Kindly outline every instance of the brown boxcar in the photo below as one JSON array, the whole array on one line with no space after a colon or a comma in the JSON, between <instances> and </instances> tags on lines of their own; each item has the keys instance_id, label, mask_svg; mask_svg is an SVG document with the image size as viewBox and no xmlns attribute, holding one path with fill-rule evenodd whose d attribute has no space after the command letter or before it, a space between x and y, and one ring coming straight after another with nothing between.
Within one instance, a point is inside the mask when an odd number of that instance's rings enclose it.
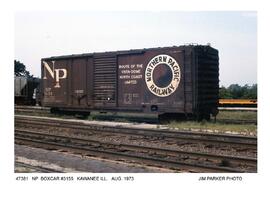
<instances>
[{"instance_id":1,"label":"brown boxcar","mask_svg":"<svg viewBox=\"0 0 270 209\"><path fill-rule=\"evenodd\" d=\"M181 46L134 50L74 55L45 58L41 60L42 86L42 105L60 110L90 112L93 110L104 111L133 111L147 113L155 113L159 115L170 114L194 117L198 119L209 118L210 114L217 115L219 83L219 59L217 50L207 45L185 45Z\"/></svg>"}]
</instances>

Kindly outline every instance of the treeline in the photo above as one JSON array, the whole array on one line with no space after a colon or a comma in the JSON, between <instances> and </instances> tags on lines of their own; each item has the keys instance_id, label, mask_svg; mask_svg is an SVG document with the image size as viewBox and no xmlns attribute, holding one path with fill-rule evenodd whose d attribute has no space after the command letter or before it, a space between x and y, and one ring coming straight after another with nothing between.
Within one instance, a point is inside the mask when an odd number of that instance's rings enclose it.
<instances>
[{"instance_id":1,"label":"treeline","mask_svg":"<svg viewBox=\"0 0 270 209\"><path fill-rule=\"evenodd\" d=\"M14 60L14 75L17 76L32 77L33 77L27 69L26 71L26 66L22 63L20 61Z\"/></svg>"},{"instance_id":2,"label":"treeline","mask_svg":"<svg viewBox=\"0 0 270 209\"><path fill-rule=\"evenodd\" d=\"M241 85L236 84L232 84L227 88L223 86L219 89L219 98L230 99L257 99L257 84L249 85L239 86Z\"/></svg>"}]
</instances>

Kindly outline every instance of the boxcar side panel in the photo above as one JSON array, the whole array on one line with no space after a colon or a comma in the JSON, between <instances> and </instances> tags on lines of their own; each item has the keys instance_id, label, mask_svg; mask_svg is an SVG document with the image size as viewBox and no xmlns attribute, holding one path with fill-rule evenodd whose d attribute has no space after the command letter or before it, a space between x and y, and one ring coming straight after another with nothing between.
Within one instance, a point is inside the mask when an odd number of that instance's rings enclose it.
<instances>
[{"instance_id":1,"label":"boxcar side panel","mask_svg":"<svg viewBox=\"0 0 270 209\"><path fill-rule=\"evenodd\" d=\"M131 55L122 55L118 56L118 102L119 108L124 109L132 109L141 110L142 106L143 98L144 90L143 92L144 79L143 81L144 75L144 69L145 65L143 61L144 59L144 54L135 54Z\"/></svg>"},{"instance_id":2,"label":"boxcar side panel","mask_svg":"<svg viewBox=\"0 0 270 209\"><path fill-rule=\"evenodd\" d=\"M118 57L118 79L119 99L118 103L120 108L136 109L141 111L150 112L179 112L184 113L186 112L185 107L185 90L190 92L190 88L185 89L185 76L190 76L191 72L191 69L187 75L185 73L186 68L184 60L185 58L185 51L179 48L169 48L165 49L148 50L141 54L135 55L123 55Z\"/></svg>"},{"instance_id":3,"label":"boxcar side panel","mask_svg":"<svg viewBox=\"0 0 270 209\"><path fill-rule=\"evenodd\" d=\"M71 103L73 107L77 107L86 108L87 106L87 60L88 59L84 58L73 59L72 62L72 66L69 72L73 75L68 79L71 79L71 86L69 94L70 100L71 98Z\"/></svg>"},{"instance_id":4,"label":"boxcar side panel","mask_svg":"<svg viewBox=\"0 0 270 209\"><path fill-rule=\"evenodd\" d=\"M218 59L218 51L208 46L184 46L159 48L136 50L88 54L54 57L42 59L42 80L43 106L58 107L68 110L90 111L93 110L136 111L150 113L180 113L198 116L208 117L210 113L214 114L217 111L219 75Z\"/></svg>"},{"instance_id":5,"label":"boxcar side panel","mask_svg":"<svg viewBox=\"0 0 270 209\"><path fill-rule=\"evenodd\" d=\"M86 95L87 93L87 104L88 108L93 108L94 106L94 99L93 101L94 93L94 70L93 57L87 57L87 72L86 79L87 89Z\"/></svg>"}]
</instances>

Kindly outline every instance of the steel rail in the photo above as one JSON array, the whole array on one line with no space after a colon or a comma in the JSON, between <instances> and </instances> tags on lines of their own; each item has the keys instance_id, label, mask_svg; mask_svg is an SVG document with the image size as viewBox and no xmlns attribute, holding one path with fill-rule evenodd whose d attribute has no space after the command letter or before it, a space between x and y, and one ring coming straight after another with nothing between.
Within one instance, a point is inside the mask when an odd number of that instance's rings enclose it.
<instances>
[{"instance_id":1,"label":"steel rail","mask_svg":"<svg viewBox=\"0 0 270 209\"><path fill-rule=\"evenodd\" d=\"M106 157L111 159L111 157L116 157L116 159L121 160L139 160L140 163L151 163L151 165L156 165L173 169L191 169L194 171L195 167L203 170L206 172L235 172L240 173L245 172L244 170L213 166L205 166L200 164L196 164L184 163L170 160L166 160L158 158L148 157L129 154L109 151L92 149L90 148L81 147L73 145L70 145L62 143L50 142L46 142L38 140L33 140L22 138L17 137L15 138L18 144L24 144L32 146L45 147L46 148L50 147L52 149L59 149L63 150L64 149L67 151L72 151L76 153L92 155L93 156ZM119 159L119 157L123 157L121 158Z\"/></svg>"},{"instance_id":2,"label":"steel rail","mask_svg":"<svg viewBox=\"0 0 270 209\"><path fill-rule=\"evenodd\" d=\"M104 132L128 134L146 136L151 138L156 137L159 139L164 139L168 140L169 139L186 140L190 140L190 142L202 142L222 144L239 145L257 149L257 138L255 137L235 135L227 134L229 135L221 134L212 134L208 133L200 132L176 131L167 129L163 130L157 129L145 129L129 127L117 126L109 126L88 124L84 122L76 121L70 121L61 119L49 118L43 118L23 116L15 116L15 123L19 123L21 122L25 124L40 125L47 125L57 127L72 128L72 129L92 131L102 131Z\"/></svg>"},{"instance_id":3,"label":"steel rail","mask_svg":"<svg viewBox=\"0 0 270 209\"><path fill-rule=\"evenodd\" d=\"M157 158L143 156L134 154L126 153L119 152L119 150L115 152L108 150L101 150L94 148L89 147L85 147L85 144L79 144L81 145L76 144L72 144L64 142L56 142L41 140L34 139L29 139L29 132L27 136L18 136L18 131L15 137L16 141L20 140L22 141L23 139L23 143L27 142L38 144L47 144L58 147L58 148L63 149L63 147L68 148L76 149L76 153L77 152L81 150L86 151L90 151L90 155L92 153L97 154L99 155L103 153L116 156L120 156L129 158L133 158L151 161L155 163L156 162L160 162L165 163L166 167L169 166L176 166L177 164L177 168L183 168L182 165L185 168L190 167L188 168L192 168L196 167L201 169L205 169L208 171L214 172L218 171L225 172L246 172L246 170L227 167L215 166L206 165L193 163L188 163L179 161ZM37 135L34 132L32 135L31 133L31 138L33 138ZM149 151L149 147L145 149ZM44 133L44 136L45 134L48 138L48 135ZM253 171L249 171L247 172L251 172Z\"/></svg>"},{"instance_id":4,"label":"steel rail","mask_svg":"<svg viewBox=\"0 0 270 209\"><path fill-rule=\"evenodd\" d=\"M223 161L224 160L232 162L243 163L251 164L252 165L256 165L257 163L257 158L237 157L222 155L218 155L206 153L190 152L172 149L156 147L148 146L144 146L129 144L110 142L102 142L96 139L85 138L79 137L50 134L48 133L30 131L15 129L15 134L23 134L38 135L44 137L51 137L55 139L57 139L69 141L74 141L76 142L89 144L90 143L106 146L118 147L118 148L136 151L140 150L141 151L145 151L154 153L158 153L167 155L176 156L187 156L204 158L208 159L219 160Z\"/></svg>"}]
</instances>

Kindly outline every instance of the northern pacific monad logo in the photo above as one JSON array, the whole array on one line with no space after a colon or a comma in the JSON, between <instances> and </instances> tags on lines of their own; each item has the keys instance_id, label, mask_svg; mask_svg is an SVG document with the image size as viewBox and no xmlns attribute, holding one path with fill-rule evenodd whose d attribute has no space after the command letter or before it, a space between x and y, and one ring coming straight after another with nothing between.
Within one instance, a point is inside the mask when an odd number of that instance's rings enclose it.
<instances>
[{"instance_id":1,"label":"northern pacific monad logo","mask_svg":"<svg viewBox=\"0 0 270 209\"><path fill-rule=\"evenodd\" d=\"M175 59L172 56L164 54L160 54L151 59L148 64L145 71L145 81L149 90L155 95L161 97L166 97L172 94L176 90L179 85L181 77L181 70L179 65Z\"/></svg>"}]
</instances>

